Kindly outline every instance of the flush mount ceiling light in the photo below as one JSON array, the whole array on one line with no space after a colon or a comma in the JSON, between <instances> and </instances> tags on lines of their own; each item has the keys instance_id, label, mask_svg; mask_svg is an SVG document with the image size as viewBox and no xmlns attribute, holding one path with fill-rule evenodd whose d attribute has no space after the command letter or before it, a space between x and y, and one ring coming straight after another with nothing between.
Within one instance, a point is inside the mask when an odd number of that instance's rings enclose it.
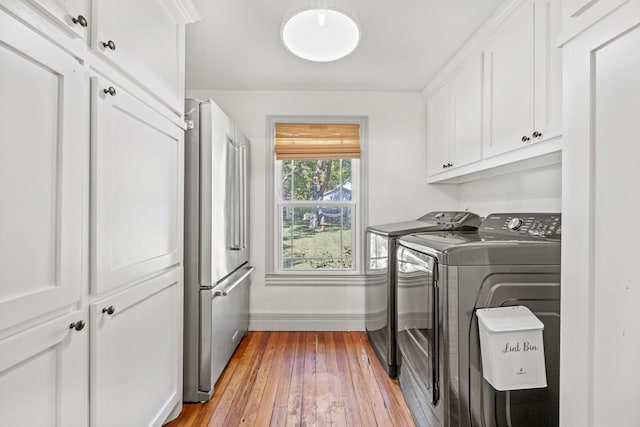
<instances>
[{"instance_id":1,"label":"flush mount ceiling light","mask_svg":"<svg viewBox=\"0 0 640 427\"><path fill-rule=\"evenodd\" d=\"M299 57L307 60L319 62L328 62L337 60L346 56L353 52L360 42L360 31L353 14L345 6L345 1L317 0L296 1L285 17L281 29L281 38L284 45L290 52Z\"/></svg>"}]
</instances>

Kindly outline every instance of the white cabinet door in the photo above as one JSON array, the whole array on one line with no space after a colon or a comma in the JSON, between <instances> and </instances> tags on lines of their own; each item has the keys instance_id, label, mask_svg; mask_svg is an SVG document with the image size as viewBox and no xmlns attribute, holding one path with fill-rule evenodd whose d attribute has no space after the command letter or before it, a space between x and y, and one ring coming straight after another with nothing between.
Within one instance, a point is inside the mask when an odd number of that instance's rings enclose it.
<instances>
[{"instance_id":1,"label":"white cabinet door","mask_svg":"<svg viewBox=\"0 0 640 427\"><path fill-rule=\"evenodd\" d=\"M482 89L483 55L479 51L471 57L456 74L451 83L452 123L452 156L451 161L452 167L460 167L481 160L482 156Z\"/></svg>"},{"instance_id":2,"label":"white cabinet door","mask_svg":"<svg viewBox=\"0 0 640 427\"><path fill-rule=\"evenodd\" d=\"M184 28L178 24L162 0L92 0L93 16L92 47L98 55L108 60L159 98L165 101L177 112L183 111L182 89L184 74L181 66L184 52L181 46L184 42Z\"/></svg>"},{"instance_id":3,"label":"white cabinet door","mask_svg":"<svg viewBox=\"0 0 640 427\"><path fill-rule=\"evenodd\" d=\"M70 328L70 324L82 320L80 312L73 312L18 334L0 340L0 426L83 427L87 425L88 377L87 354L88 328L84 327L81 331Z\"/></svg>"},{"instance_id":4,"label":"white cabinet door","mask_svg":"<svg viewBox=\"0 0 640 427\"><path fill-rule=\"evenodd\" d=\"M427 101L427 116L429 167L429 175L433 175L445 171L449 167L451 155L450 150L450 138L451 134L450 115L450 85L446 84L431 96Z\"/></svg>"},{"instance_id":5,"label":"white cabinet door","mask_svg":"<svg viewBox=\"0 0 640 427\"><path fill-rule=\"evenodd\" d=\"M183 270L179 268L90 305L91 333L91 426L160 426L175 405L180 402L182 389L182 332Z\"/></svg>"},{"instance_id":6,"label":"white cabinet door","mask_svg":"<svg viewBox=\"0 0 640 427\"><path fill-rule=\"evenodd\" d=\"M88 13L87 0L27 0L36 6L39 10L59 24L64 31L73 37L84 38L88 31L90 17Z\"/></svg>"},{"instance_id":7,"label":"white cabinet door","mask_svg":"<svg viewBox=\"0 0 640 427\"><path fill-rule=\"evenodd\" d=\"M68 306L79 300L82 280L82 225L85 158L88 154L85 104L87 80L78 62L61 50L0 11L0 198L2 207L0 215L0 331L43 314Z\"/></svg>"},{"instance_id":8,"label":"white cabinet door","mask_svg":"<svg viewBox=\"0 0 640 427\"><path fill-rule=\"evenodd\" d=\"M121 89L115 87L105 80L91 78L91 104L92 224L92 292L96 294L141 280L147 276L182 261L183 155L183 131Z\"/></svg>"},{"instance_id":9,"label":"white cabinet door","mask_svg":"<svg viewBox=\"0 0 640 427\"><path fill-rule=\"evenodd\" d=\"M597 26L586 31L564 47L565 75L572 77L567 81L565 110L567 137L563 151L563 203L561 363L560 426L637 426L640 419L640 388L637 384L637 355L640 351L640 324L637 317L640 304L637 263L640 256L640 249L630 233L622 234L612 229L612 224L631 224L631 219L640 208L640 201L636 187L640 180L638 135L640 127L640 2L636 0L625 4Z\"/></svg>"},{"instance_id":10,"label":"white cabinet door","mask_svg":"<svg viewBox=\"0 0 640 427\"><path fill-rule=\"evenodd\" d=\"M531 141L533 125L534 107L534 3L531 2L516 13L514 17L501 29L485 51L486 64L485 73L485 104L484 153L486 157L502 153L525 146Z\"/></svg>"},{"instance_id":11,"label":"white cabinet door","mask_svg":"<svg viewBox=\"0 0 640 427\"><path fill-rule=\"evenodd\" d=\"M562 134L562 50L557 47L556 40L561 31L561 6L559 0L538 0L534 2L535 12L535 48L534 119L532 137L531 142L537 143L557 137ZM535 137L533 133L540 136Z\"/></svg>"}]
</instances>

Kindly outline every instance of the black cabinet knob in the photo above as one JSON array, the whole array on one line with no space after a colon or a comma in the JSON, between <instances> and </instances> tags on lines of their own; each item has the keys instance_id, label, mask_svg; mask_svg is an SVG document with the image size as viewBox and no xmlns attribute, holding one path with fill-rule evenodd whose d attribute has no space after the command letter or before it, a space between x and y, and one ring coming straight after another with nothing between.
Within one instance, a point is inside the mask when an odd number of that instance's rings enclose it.
<instances>
[{"instance_id":1,"label":"black cabinet knob","mask_svg":"<svg viewBox=\"0 0 640 427\"><path fill-rule=\"evenodd\" d=\"M526 136L522 136L521 140L523 141L521 142L528 142L530 139L530 137L529 137L525 135Z\"/></svg>"},{"instance_id":2,"label":"black cabinet knob","mask_svg":"<svg viewBox=\"0 0 640 427\"><path fill-rule=\"evenodd\" d=\"M534 139L535 138L538 138L542 136L542 133L538 132L539 131L534 131L532 135Z\"/></svg>"},{"instance_id":3,"label":"black cabinet knob","mask_svg":"<svg viewBox=\"0 0 640 427\"><path fill-rule=\"evenodd\" d=\"M80 320L76 322L70 324L69 328L71 329L75 329L77 331L81 331L85 326L85 322L82 320Z\"/></svg>"},{"instance_id":4,"label":"black cabinet knob","mask_svg":"<svg viewBox=\"0 0 640 427\"><path fill-rule=\"evenodd\" d=\"M72 21L74 24L78 24L82 27L86 28L88 25L88 23L86 19L83 15L79 15L75 18L72 18Z\"/></svg>"},{"instance_id":5,"label":"black cabinet knob","mask_svg":"<svg viewBox=\"0 0 640 427\"><path fill-rule=\"evenodd\" d=\"M104 308L102 309L102 313L106 313L106 314L110 315L114 314L115 310L115 308L114 306L110 306L106 308Z\"/></svg>"},{"instance_id":6,"label":"black cabinet knob","mask_svg":"<svg viewBox=\"0 0 640 427\"><path fill-rule=\"evenodd\" d=\"M106 48L107 48L113 51L117 48L116 47L115 43L111 40L110 40L106 42L102 42L103 47Z\"/></svg>"},{"instance_id":7,"label":"black cabinet knob","mask_svg":"<svg viewBox=\"0 0 640 427\"><path fill-rule=\"evenodd\" d=\"M446 168L447 167L444 163L442 166L442 168Z\"/></svg>"},{"instance_id":8,"label":"black cabinet knob","mask_svg":"<svg viewBox=\"0 0 640 427\"><path fill-rule=\"evenodd\" d=\"M110 87L106 89L103 89L103 92L106 94L110 94L108 95L114 96L116 95L116 91L114 87Z\"/></svg>"}]
</instances>

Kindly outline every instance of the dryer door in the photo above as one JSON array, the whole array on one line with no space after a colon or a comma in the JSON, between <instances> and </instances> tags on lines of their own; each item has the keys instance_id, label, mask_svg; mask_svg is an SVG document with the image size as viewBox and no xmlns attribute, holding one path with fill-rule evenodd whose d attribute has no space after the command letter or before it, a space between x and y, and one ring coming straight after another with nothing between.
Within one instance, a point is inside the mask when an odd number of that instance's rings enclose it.
<instances>
[{"instance_id":1,"label":"dryer door","mask_svg":"<svg viewBox=\"0 0 640 427\"><path fill-rule=\"evenodd\" d=\"M416 384L416 393L426 397L418 400L431 403L434 407L439 402L439 334L438 330L440 309L437 276L437 260L430 256L399 245L397 255L397 314L398 365L402 364L400 371L401 380L408 375L412 378L412 382Z\"/></svg>"}]
</instances>

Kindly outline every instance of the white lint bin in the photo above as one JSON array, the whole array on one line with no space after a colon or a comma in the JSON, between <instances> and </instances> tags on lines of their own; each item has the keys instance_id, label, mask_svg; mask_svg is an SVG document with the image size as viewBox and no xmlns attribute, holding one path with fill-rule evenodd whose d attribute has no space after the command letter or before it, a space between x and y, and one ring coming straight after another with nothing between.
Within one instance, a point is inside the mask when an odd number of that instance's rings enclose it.
<instances>
[{"instance_id":1,"label":"white lint bin","mask_svg":"<svg viewBox=\"0 0 640 427\"><path fill-rule=\"evenodd\" d=\"M525 306L504 307L481 309L476 310L478 320L483 373L484 378L497 390L503 391L547 387L543 338L544 324Z\"/></svg>"}]
</instances>

